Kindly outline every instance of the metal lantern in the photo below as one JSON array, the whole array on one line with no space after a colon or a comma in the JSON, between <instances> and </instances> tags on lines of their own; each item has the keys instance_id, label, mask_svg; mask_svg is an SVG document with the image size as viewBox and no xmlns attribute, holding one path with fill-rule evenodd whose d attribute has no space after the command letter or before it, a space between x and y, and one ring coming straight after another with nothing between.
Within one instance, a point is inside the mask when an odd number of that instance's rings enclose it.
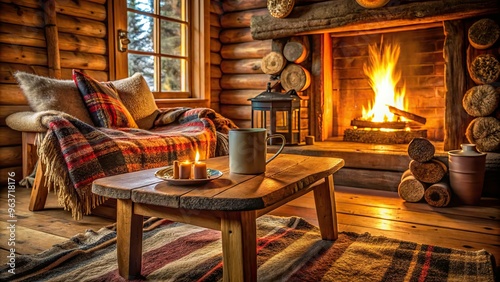
<instances>
[{"instance_id":1,"label":"metal lantern","mask_svg":"<svg viewBox=\"0 0 500 282\"><path fill-rule=\"evenodd\" d=\"M268 83L266 91L253 98L250 98L252 109L251 117L252 127L255 128L266 128L270 134L281 134L285 136L286 144L296 144L300 143L300 137L301 133L300 124L300 101L301 99L293 89L285 93L275 92L271 92L271 83ZM272 145L281 141L274 139L270 139L270 144Z\"/></svg>"}]
</instances>

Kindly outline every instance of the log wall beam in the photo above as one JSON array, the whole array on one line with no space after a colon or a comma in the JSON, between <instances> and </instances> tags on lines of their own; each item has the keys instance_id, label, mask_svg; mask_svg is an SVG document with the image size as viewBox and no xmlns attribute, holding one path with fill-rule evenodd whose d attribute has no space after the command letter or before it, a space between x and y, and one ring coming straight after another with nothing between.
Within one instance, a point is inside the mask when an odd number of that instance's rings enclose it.
<instances>
[{"instance_id":1,"label":"log wall beam","mask_svg":"<svg viewBox=\"0 0 500 282\"><path fill-rule=\"evenodd\" d=\"M445 85L446 91L445 104L445 118L444 151L460 149L460 144L466 143L465 131L468 123L468 116L462 106L462 100L467 88L466 83L466 70L464 64L466 60L464 56L465 52L465 39L463 35L466 34L465 28L462 21L444 21L445 43L444 41L443 51L445 63Z\"/></svg>"},{"instance_id":2,"label":"log wall beam","mask_svg":"<svg viewBox=\"0 0 500 282\"><path fill-rule=\"evenodd\" d=\"M60 63L59 42L57 23L56 8L56 0L42 0L42 6L44 14L45 32L47 51L49 75L54 78L61 78L61 67Z\"/></svg>"},{"instance_id":3,"label":"log wall beam","mask_svg":"<svg viewBox=\"0 0 500 282\"><path fill-rule=\"evenodd\" d=\"M415 1L388 6L378 9L366 9L357 4L356 1L340 0L333 0L296 7L287 18L275 18L269 15L251 17L251 31L253 38L259 40L292 36L300 34L330 33L360 30L378 30L385 28L445 21L472 17L497 13L500 9L500 3L496 0L479 1L475 0L445 0Z\"/></svg>"},{"instance_id":4,"label":"log wall beam","mask_svg":"<svg viewBox=\"0 0 500 282\"><path fill-rule=\"evenodd\" d=\"M223 46L220 50L221 55L223 59L245 59L256 58L261 59L271 51L272 40L267 40L263 41L256 41L240 43L231 44L227 44Z\"/></svg>"},{"instance_id":5,"label":"log wall beam","mask_svg":"<svg viewBox=\"0 0 500 282\"><path fill-rule=\"evenodd\" d=\"M42 66L48 66L48 57L47 52L45 49L33 47L12 45L0 44L0 61L5 63L22 64ZM63 68L72 68L87 69L103 71L108 69L108 64L107 57L101 55L85 53L81 53L66 51L60 51L60 63Z\"/></svg>"},{"instance_id":6,"label":"log wall beam","mask_svg":"<svg viewBox=\"0 0 500 282\"><path fill-rule=\"evenodd\" d=\"M66 15L57 14L58 31L68 33L88 36L100 38L105 38L107 34L106 31L106 26L103 22ZM42 28L44 25L43 14L38 10L32 8L19 6L14 4L10 4L0 3L0 9L3 13L0 13L0 22L4 23L8 23L31 27L37 27Z\"/></svg>"},{"instance_id":7,"label":"log wall beam","mask_svg":"<svg viewBox=\"0 0 500 282\"><path fill-rule=\"evenodd\" d=\"M249 10L238 12L232 12L226 13L221 16L221 26L224 28L234 28L249 27L251 20L252 16L261 16L266 15L269 13L267 8L261 8L259 9Z\"/></svg>"},{"instance_id":8,"label":"log wall beam","mask_svg":"<svg viewBox=\"0 0 500 282\"><path fill-rule=\"evenodd\" d=\"M99 2L105 2L105 0L102 0L98 2L94 2L89 0L81 0L75 1L63 0L55 1L55 11L58 13L81 18L94 19L92 20L104 21L106 18L106 10L104 4ZM39 9L41 4L39 0L1 0L1 2L15 4L20 6L32 8Z\"/></svg>"}]
</instances>

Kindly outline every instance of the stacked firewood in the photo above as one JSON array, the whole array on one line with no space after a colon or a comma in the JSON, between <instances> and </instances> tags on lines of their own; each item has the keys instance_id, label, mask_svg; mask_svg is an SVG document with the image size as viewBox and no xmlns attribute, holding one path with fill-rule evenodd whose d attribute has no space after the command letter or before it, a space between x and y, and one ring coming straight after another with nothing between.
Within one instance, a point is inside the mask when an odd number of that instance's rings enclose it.
<instances>
[{"instance_id":1,"label":"stacked firewood","mask_svg":"<svg viewBox=\"0 0 500 282\"><path fill-rule=\"evenodd\" d=\"M500 73L500 63L498 60L498 51L495 44L500 36L500 28L498 24L495 20L485 18L475 22L468 30L468 37L470 45L467 50L467 63L470 76L476 85L467 90L463 97L462 104L466 112L474 118L467 127L466 136L469 142L477 145L478 149L483 152L500 152L500 88L493 86L499 81Z\"/></svg>"},{"instance_id":2,"label":"stacked firewood","mask_svg":"<svg viewBox=\"0 0 500 282\"><path fill-rule=\"evenodd\" d=\"M430 205L436 207L446 207L450 202L452 193L448 181L447 173L448 169L445 163L435 158L435 147L427 138L415 138L408 144L408 154L411 159L408 170L403 173L398 189L398 193L401 198L408 202L418 202L424 199Z\"/></svg>"},{"instance_id":3,"label":"stacked firewood","mask_svg":"<svg viewBox=\"0 0 500 282\"><path fill-rule=\"evenodd\" d=\"M281 85L285 91L294 90L298 92L306 90L310 86L311 80L311 76L309 70L304 66L307 58L310 52L310 44L308 36L296 36L287 39L286 43L282 47L277 41L275 50L263 57L261 63L261 68L264 73L279 78Z\"/></svg>"}]
</instances>

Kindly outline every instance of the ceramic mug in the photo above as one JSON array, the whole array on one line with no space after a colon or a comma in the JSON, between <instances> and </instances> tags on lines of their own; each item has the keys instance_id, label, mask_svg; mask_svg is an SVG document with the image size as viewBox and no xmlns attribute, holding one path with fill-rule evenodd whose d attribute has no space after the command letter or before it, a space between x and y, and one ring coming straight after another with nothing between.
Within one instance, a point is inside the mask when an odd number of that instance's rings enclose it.
<instances>
[{"instance_id":1,"label":"ceramic mug","mask_svg":"<svg viewBox=\"0 0 500 282\"><path fill-rule=\"evenodd\" d=\"M233 129L229 131L229 159L230 173L247 174L259 174L265 172L266 165L280 154L283 149L286 142L285 137L280 134L267 135L267 132L265 128L248 128L246 129ZM281 147L273 156L266 160L267 148L267 141L272 138L280 138L283 140Z\"/></svg>"}]
</instances>

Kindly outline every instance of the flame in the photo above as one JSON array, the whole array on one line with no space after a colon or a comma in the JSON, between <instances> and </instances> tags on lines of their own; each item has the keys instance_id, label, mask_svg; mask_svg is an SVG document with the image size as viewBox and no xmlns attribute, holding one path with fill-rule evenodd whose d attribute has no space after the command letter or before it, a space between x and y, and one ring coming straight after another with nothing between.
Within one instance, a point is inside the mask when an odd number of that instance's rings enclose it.
<instances>
[{"instance_id":1,"label":"flame","mask_svg":"<svg viewBox=\"0 0 500 282\"><path fill-rule=\"evenodd\" d=\"M362 109L363 114L361 119L376 122L397 121L397 117L389 111L387 105L393 106L404 110L408 107L404 104L405 88L405 84L398 92L396 86L401 77L401 72L396 67L400 53L400 46L396 44L385 44L378 47L377 44L369 45L369 67L365 64L363 67L364 72L368 77L370 81L370 85L374 91L375 95L373 105L369 104L370 109Z\"/></svg>"},{"instance_id":2,"label":"flame","mask_svg":"<svg viewBox=\"0 0 500 282\"><path fill-rule=\"evenodd\" d=\"M197 149L195 157L195 163L198 163L200 158L200 155Z\"/></svg>"}]
</instances>

